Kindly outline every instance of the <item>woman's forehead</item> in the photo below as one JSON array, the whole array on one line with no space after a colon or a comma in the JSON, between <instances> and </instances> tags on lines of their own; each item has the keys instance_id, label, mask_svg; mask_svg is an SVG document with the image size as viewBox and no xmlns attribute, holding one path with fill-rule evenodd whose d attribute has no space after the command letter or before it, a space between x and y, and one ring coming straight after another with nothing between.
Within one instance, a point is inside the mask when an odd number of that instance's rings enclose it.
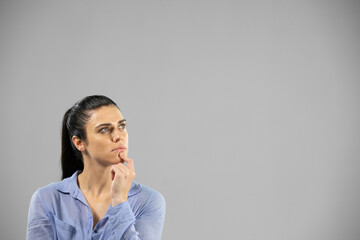
<instances>
[{"instance_id":1,"label":"woman's forehead","mask_svg":"<svg viewBox=\"0 0 360 240\"><path fill-rule=\"evenodd\" d=\"M96 125L100 123L112 123L116 124L118 121L123 119L123 116L120 111L116 106L105 106L101 107L91 111L90 113L91 115L88 121L88 124L91 125L93 124Z\"/></svg>"}]
</instances>

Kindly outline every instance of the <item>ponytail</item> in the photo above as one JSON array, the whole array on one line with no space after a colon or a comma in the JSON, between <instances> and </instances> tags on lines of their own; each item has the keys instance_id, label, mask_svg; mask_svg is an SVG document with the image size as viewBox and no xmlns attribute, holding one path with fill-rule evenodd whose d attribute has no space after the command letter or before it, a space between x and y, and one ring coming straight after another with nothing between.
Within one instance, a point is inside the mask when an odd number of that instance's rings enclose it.
<instances>
[{"instance_id":1,"label":"ponytail","mask_svg":"<svg viewBox=\"0 0 360 240\"><path fill-rule=\"evenodd\" d=\"M69 109L65 114L63 119L62 128L62 136L61 157L62 175L62 179L72 176L77 170L83 170L84 165L83 164L81 153L76 149L74 149L70 134L69 133L67 126L68 119L71 109Z\"/></svg>"},{"instance_id":2,"label":"ponytail","mask_svg":"<svg viewBox=\"0 0 360 240\"><path fill-rule=\"evenodd\" d=\"M91 115L90 111L105 106L112 105L118 107L111 99L105 96L99 95L95 95L86 97L78 102L73 106L64 114L62 126L62 138L61 157L62 175L62 179L72 176L78 170L82 171L84 168L82 153L76 148L72 141L72 137L75 136L84 141L86 140L86 135L85 126Z\"/></svg>"}]
</instances>

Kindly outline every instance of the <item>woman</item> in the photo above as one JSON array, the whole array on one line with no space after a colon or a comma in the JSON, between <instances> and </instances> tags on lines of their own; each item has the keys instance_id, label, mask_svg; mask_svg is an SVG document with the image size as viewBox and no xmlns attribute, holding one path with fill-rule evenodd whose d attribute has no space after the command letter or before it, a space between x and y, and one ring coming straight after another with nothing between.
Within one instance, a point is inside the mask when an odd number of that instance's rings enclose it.
<instances>
[{"instance_id":1,"label":"woman","mask_svg":"<svg viewBox=\"0 0 360 240\"><path fill-rule=\"evenodd\" d=\"M143 185L138 184L133 180L135 176L133 161L127 157L128 149L128 135L125 120L117 105L110 99L104 96L95 95L86 97L77 103L66 112L63 119L62 132L62 153L61 157L62 169L62 181L54 183L39 189L33 194L30 204L27 231L27 239L107 239L156 240L161 238L165 214L165 201L161 194Z\"/></svg>"}]
</instances>

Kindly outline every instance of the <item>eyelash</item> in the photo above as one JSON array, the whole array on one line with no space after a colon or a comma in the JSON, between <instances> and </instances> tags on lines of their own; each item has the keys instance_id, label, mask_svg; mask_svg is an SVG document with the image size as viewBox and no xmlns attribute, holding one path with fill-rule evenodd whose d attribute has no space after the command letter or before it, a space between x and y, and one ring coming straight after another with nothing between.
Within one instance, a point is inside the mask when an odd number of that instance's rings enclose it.
<instances>
[{"instance_id":1,"label":"eyelash","mask_svg":"<svg viewBox=\"0 0 360 240\"><path fill-rule=\"evenodd\" d=\"M105 133L109 132L109 127L105 127L99 130L101 131L98 132L102 133ZM121 130L122 130L126 129L126 125L127 124L124 123L120 124L118 128ZM112 132L112 129L111 130ZM107 131L104 131L105 130Z\"/></svg>"}]
</instances>

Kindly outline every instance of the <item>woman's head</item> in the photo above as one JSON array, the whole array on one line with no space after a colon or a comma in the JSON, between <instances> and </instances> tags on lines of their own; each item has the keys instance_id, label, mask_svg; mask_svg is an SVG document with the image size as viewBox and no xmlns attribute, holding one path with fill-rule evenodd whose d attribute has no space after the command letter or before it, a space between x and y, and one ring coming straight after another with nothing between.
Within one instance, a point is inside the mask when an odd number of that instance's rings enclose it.
<instances>
[{"instance_id":1,"label":"woman's head","mask_svg":"<svg viewBox=\"0 0 360 240\"><path fill-rule=\"evenodd\" d=\"M88 96L79 101L68 110L65 114L63 119L62 130L62 152L61 156L62 172L62 179L71 176L74 172L78 170L82 170L84 166L83 164L82 153L78 150L73 141L74 137L79 140L86 142L87 136L86 130L86 126L89 120L93 114L94 110L98 109L102 107L109 106L114 107L118 109L118 105L109 98L105 96L99 95L95 95L91 96Z\"/></svg>"}]
</instances>

